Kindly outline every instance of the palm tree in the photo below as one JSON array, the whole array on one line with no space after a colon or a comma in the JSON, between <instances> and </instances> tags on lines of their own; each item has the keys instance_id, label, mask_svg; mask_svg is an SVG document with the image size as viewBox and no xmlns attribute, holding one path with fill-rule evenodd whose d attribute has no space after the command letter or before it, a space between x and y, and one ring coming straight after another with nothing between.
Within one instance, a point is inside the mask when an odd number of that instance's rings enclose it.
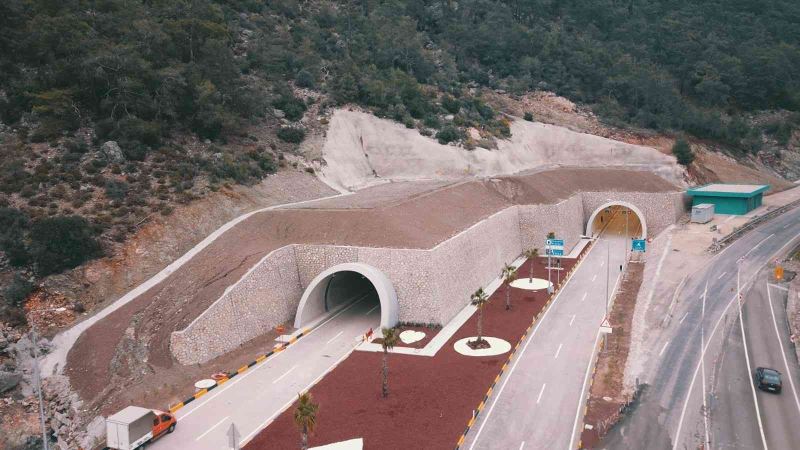
<instances>
[{"instance_id":1,"label":"palm tree","mask_svg":"<svg viewBox=\"0 0 800 450\"><path fill-rule=\"evenodd\" d=\"M382 397L388 397L388 351L395 346L399 338L399 336L396 328L383 328L382 330L383 338L381 343L383 351L382 370Z\"/></svg>"},{"instance_id":2,"label":"palm tree","mask_svg":"<svg viewBox=\"0 0 800 450\"><path fill-rule=\"evenodd\" d=\"M308 434L313 433L316 423L316 416L319 408L318 404L313 402L312 396L307 392L298 395L299 402L297 408L295 409L293 417L296 424L300 429L301 433L301 450L308 450Z\"/></svg>"},{"instance_id":3,"label":"palm tree","mask_svg":"<svg viewBox=\"0 0 800 450\"><path fill-rule=\"evenodd\" d=\"M524 252L524 256L530 261L529 272L529 282L532 283L533 273L533 267L535 260L539 255L539 251L537 247L532 249L529 249Z\"/></svg>"},{"instance_id":4,"label":"palm tree","mask_svg":"<svg viewBox=\"0 0 800 450\"><path fill-rule=\"evenodd\" d=\"M506 301L505 310L511 310L510 297L510 283L517 278L516 272L517 268L513 265L505 264L502 270L501 275L507 285L506 288Z\"/></svg>"},{"instance_id":5,"label":"palm tree","mask_svg":"<svg viewBox=\"0 0 800 450\"><path fill-rule=\"evenodd\" d=\"M483 308L489 301L489 297L483 289L479 288L476 292L471 295L471 304L478 308L477 335L477 340L474 342L479 343L483 341L482 336Z\"/></svg>"}]
</instances>

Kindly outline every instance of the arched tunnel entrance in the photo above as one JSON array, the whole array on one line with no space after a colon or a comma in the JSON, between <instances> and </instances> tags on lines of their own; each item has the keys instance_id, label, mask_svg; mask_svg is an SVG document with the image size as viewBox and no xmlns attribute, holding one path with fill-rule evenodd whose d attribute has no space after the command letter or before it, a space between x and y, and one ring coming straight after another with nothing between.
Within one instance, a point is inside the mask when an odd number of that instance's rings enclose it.
<instances>
[{"instance_id":1,"label":"arched tunnel entrance","mask_svg":"<svg viewBox=\"0 0 800 450\"><path fill-rule=\"evenodd\" d=\"M626 236L632 239L647 239L647 225L643 214L637 207L627 202L617 201L619 202L609 202L602 205L593 212L586 224L586 236L597 237L602 234Z\"/></svg>"},{"instance_id":2,"label":"arched tunnel entrance","mask_svg":"<svg viewBox=\"0 0 800 450\"><path fill-rule=\"evenodd\" d=\"M363 315L380 319L380 327L390 328L396 325L398 320L398 312L397 295L388 277L376 268L362 263L347 263L331 267L321 273L311 281L305 291L298 306L294 324L295 328L301 328L311 326L351 304L348 313Z\"/></svg>"}]
</instances>

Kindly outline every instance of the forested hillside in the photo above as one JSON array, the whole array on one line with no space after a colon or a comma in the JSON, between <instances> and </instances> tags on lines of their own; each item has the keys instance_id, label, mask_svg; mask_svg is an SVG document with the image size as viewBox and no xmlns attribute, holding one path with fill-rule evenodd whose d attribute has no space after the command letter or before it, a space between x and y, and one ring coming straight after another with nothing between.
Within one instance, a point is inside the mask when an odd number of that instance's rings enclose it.
<instances>
[{"instance_id":1,"label":"forested hillside","mask_svg":"<svg viewBox=\"0 0 800 450\"><path fill-rule=\"evenodd\" d=\"M169 214L174 202L187 202L225 183L251 183L274 171L281 151L291 151L305 137L304 113L314 105L322 109L353 102L447 143L492 146L491 139L509 136L508 121L480 99L483 87L519 94L534 90L548 90L590 107L608 123L679 133L720 143L733 153L758 152L765 134L786 146L800 118L800 2L789 0L660 1L656 0L392 0L315 1L281 0L3 0L0 4L0 208L0 244L10 265L37 275L56 273L102 253L103 241L121 240L151 213ZM758 125L746 118L761 110L781 110L776 119ZM276 139L259 142L250 131L267 123ZM487 142L472 142L463 130L476 126L488 135ZM21 280L7 296L15 304L28 286ZM183 145L191 137L207 142L199 147Z\"/></svg>"}]
</instances>

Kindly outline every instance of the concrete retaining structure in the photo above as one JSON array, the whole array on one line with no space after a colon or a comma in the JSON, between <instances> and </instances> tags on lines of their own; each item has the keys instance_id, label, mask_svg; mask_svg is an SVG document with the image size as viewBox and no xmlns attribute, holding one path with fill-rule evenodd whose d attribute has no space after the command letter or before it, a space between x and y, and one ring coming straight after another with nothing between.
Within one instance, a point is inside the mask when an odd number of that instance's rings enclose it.
<instances>
[{"instance_id":1,"label":"concrete retaining structure","mask_svg":"<svg viewBox=\"0 0 800 450\"><path fill-rule=\"evenodd\" d=\"M317 276L335 265L358 263L375 269L391 280L398 300L397 321L445 324L469 302L469 295L496 278L503 264L512 262L526 249L536 247L543 251L545 235L551 230L564 239L567 249L572 248L583 234L587 220L597 208L612 200L627 201L644 213L649 235L653 236L674 222L684 211L683 193L677 192L655 193L586 192L574 195L556 204L516 205L503 209L429 249L377 248L349 246L294 244L283 247L268 254L236 283L227 289L219 299L185 328L171 335L171 350L181 364L200 363L231 350L281 323L290 322L295 316L303 293Z\"/></svg>"}]
</instances>

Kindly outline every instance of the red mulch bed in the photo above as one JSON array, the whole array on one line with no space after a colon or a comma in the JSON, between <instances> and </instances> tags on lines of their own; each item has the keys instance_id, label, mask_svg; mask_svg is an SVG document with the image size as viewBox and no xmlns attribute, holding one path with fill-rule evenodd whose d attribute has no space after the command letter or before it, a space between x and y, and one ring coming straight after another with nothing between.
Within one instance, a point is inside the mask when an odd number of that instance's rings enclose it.
<instances>
[{"instance_id":1,"label":"red mulch bed","mask_svg":"<svg viewBox=\"0 0 800 450\"><path fill-rule=\"evenodd\" d=\"M452 349L456 340L475 335L477 317L475 313L434 357L390 354L388 359L390 396L386 399L381 399L381 378L380 373L382 354L355 351L309 391L319 406L316 431L309 439L310 446L317 446L362 437L365 449L450 449L454 448L469 419L507 359L508 354L491 357L471 357L460 355ZM506 285L494 292L484 311L484 335L502 338L515 345L538 312L543 308L547 298L546 291L533 292L511 288L513 311L504 310ZM245 446L245 450L268 449L297 449L299 444L299 432L292 418L294 404ZM547 278L541 257L534 270L534 276ZM519 276L528 276L528 262L520 268ZM575 264L576 260L563 260L567 271Z\"/></svg>"}]
</instances>

